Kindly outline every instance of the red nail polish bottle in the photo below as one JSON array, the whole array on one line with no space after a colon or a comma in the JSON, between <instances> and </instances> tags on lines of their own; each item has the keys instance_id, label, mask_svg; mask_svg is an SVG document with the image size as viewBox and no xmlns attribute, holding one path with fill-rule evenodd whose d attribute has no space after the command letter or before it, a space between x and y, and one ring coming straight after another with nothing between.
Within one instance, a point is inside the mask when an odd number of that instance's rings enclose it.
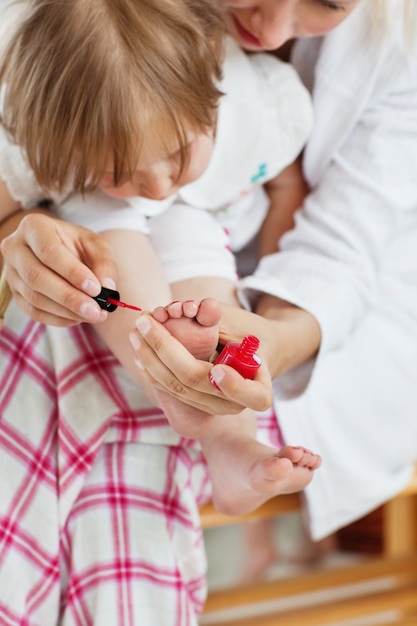
<instances>
[{"instance_id":1,"label":"red nail polish bottle","mask_svg":"<svg viewBox=\"0 0 417 626\"><path fill-rule=\"evenodd\" d=\"M241 343L233 342L226 344L214 364L226 364L238 371L244 378L253 379L261 363L261 360L255 353L258 348L260 343L258 338L252 335L249 335L244 337Z\"/></svg>"}]
</instances>

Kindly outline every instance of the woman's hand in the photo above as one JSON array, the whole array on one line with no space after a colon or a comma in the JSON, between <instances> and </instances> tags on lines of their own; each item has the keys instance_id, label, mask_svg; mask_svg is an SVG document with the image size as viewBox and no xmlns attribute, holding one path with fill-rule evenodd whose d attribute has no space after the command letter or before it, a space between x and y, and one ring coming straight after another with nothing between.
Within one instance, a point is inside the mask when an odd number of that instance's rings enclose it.
<instances>
[{"instance_id":1,"label":"woman's hand","mask_svg":"<svg viewBox=\"0 0 417 626\"><path fill-rule=\"evenodd\" d=\"M114 288L117 272L109 244L100 236L83 228L59 220L38 211L34 212L23 211L9 218L19 222L15 230L1 242L1 247L6 278L17 304L28 316L37 321L56 326L69 326L82 322L99 322L104 320L107 315L92 298L100 292L102 286ZM1 225L1 232L7 233L7 222Z\"/></svg>"},{"instance_id":2,"label":"woman's hand","mask_svg":"<svg viewBox=\"0 0 417 626\"><path fill-rule=\"evenodd\" d=\"M201 436L187 434L190 426L199 428L204 426L204 414L236 414L246 407L259 411L267 409L272 403L272 380L284 372L302 363L315 355L320 345L321 335L317 322L311 314L297 307L266 295L257 305L264 315L252 313L234 306L222 304L222 316L220 324L220 344L230 341L240 341L247 334L256 335L260 341L258 353L262 360L262 365L259 369L254 380L246 380L230 367L225 365L213 365L207 362L198 360L160 324L148 314L143 314L137 319L136 328L131 334L131 342L135 350L137 362L142 374L154 387L155 393L159 398L158 404L163 408L174 429L188 436ZM221 391L209 382L209 373Z\"/></svg>"},{"instance_id":3,"label":"woman's hand","mask_svg":"<svg viewBox=\"0 0 417 626\"><path fill-rule=\"evenodd\" d=\"M131 342L135 349L138 367L142 368L142 373L156 389L156 393L161 392L170 396L170 407L167 400L163 408L168 414L168 419L181 420L181 410L184 414L184 405L188 406L183 420L189 424L195 418L202 418L202 413L217 414L236 414L246 407L256 410L264 410L272 404L272 391L271 376L267 365L266 350L262 348L263 341L261 335L261 348L258 352L264 363L258 371L254 380L246 380L230 367L225 365L213 365L208 362L195 359L185 347L171 335L167 329L148 314L143 313L136 322L137 327L131 334ZM221 341L240 340L245 333L239 331L236 324L240 321L233 314L240 312L248 316L257 317L234 307L225 307L225 311L234 319L234 323L228 326L228 332L220 331ZM220 391L209 381L209 372L215 379ZM262 324L267 325L267 321L259 318L258 331ZM178 423L173 427L179 432Z\"/></svg>"}]
</instances>

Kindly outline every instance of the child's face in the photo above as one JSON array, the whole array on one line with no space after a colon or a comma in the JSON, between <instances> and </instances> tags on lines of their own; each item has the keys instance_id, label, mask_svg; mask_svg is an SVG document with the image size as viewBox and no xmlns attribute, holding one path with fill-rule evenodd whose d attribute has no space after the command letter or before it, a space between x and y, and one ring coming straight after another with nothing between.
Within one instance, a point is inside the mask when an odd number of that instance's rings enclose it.
<instances>
[{"instance_id":1,"label":"child's face","mask_svg":"<svg viewBox=\"0 0 417 626\"><path fill-rule=\"evenodd\" d=\"M253 51L277 49L287 41L296 38L321 35L333 29L351 13L360 0L220 0L221 4L225 6L227 11L227 24L231 33L243 48Z\"/></svg>"},{"instance_id":2,"label":"child's face","mask_svg":"<svg viewBox=\"0 0 417 626\"><path fill-rule=\"evenodd\" d=\"M111 169L104 173L98 187L107 194L116 198L126 198L138 196L154 200L163 200L178 191L181 187L194 181L202 175L208 166L212 153L214 142L213 133L207 134L194 134L190 133L188 137L188 162L180 176L180 151L175 143L160 145L156 143L144 148L140 162L134 174L129 180L123 181L117 186L114 185L113 173Z\"/></svg>"}]
</instances>

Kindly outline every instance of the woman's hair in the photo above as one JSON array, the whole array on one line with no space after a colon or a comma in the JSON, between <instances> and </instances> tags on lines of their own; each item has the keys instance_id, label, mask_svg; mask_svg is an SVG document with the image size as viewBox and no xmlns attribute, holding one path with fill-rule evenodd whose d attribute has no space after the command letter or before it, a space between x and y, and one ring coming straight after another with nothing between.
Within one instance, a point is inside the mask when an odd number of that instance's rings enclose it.
<instances>
[{"instance_id":1,"label":"woman's hair","mask_svg":"<svg viewBox=\"0 0 417 626\"><path fill-rule=\"evenodd\" d=\"M21 23L6 50L0 69L0 85L4 91L3 113L0 120L14 141L22 147L39 183L46 189L61 191L69 186L75 191L87 192L96 186L103 172L111 161L115 184L133 173L137 166L143 144L154 133L157 141L177 139L181 152L181 167L185 167L187 136L190 131L205 132L213 126L220 94L218 83L221 78L224 33L222 17L214 0L31 0L29 14Z\"/></svg>"},{"instance_id":2,"label":"woman's hair","mask_svg":"<svg viewBox=\"0 0 417 626\"><path fill-rule=\"evenodd\" d=\"M403 13L402 18L403 24L404 42L410 53L416 53L415 47L417 46L417 0L404 0L403 5ZM392 25L397 17L398 5L391 0L371 0L374 13L374 21L377 26L376 32L382 39L384 34Z\"/></svg>"}]
</instances>

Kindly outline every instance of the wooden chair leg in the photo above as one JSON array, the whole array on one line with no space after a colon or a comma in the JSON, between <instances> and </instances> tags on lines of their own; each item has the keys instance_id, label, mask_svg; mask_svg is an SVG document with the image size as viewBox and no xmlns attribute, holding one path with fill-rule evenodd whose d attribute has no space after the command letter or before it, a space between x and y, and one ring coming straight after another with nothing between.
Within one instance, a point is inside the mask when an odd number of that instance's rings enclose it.
<instances>
[{"instance_id":1,"label":"wooden chair leg","mask_svg":"<svg viewBox=\"0 0 417 626\"><path fill-rule=\"evenodd\" d=\"M385 556L403 556L417 551L417 496L404 493L388 502L384 507L384 552Z\"/></svg>"}]
</instances>

